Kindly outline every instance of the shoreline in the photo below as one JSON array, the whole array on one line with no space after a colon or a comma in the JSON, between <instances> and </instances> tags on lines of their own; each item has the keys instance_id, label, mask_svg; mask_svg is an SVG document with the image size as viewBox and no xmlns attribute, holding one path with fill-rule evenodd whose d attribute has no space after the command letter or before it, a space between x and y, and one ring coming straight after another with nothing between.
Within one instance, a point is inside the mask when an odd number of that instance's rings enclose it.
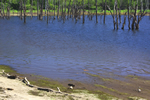
<instances>
[{"instance_id":1,"label":"shoreline","mask_svg":"<svg viewBox=\"0 0 150 100\"><path fill-rule=\"evenodd\" d=\"M13 16L20 16L20 12L15 13L17 12L13 13L11 11L10 16L10 17ZM89 14L87 13L89 12L85 12L84 15L96 15L96 13L93 13L93 12ZM49 16L54 16L54 12L49 12ZM104 13L102 12L98 12L97 15L99 16L100 15L104 15ZM30 12L26 12L26 16L31 16L31 13ZM33 12L33 16L37 16L37 12ZM150 16L150 12L146 13L148 14L145 14L145 16ZM128 12L121 12L121 15L126 15L124 14ZM107 12L106 15L111 15L111 13L109 12ZM47 17L47 12L46 14L43 12L43 17L46 15ZM55 16L57 16L57 12L55 12ZM22 14L22 18L24 16L23 12ZM82 16L84 14L81 13L80 15ZM59 16L61 16L61 13L59 13ZM65 15L68 16L68 14ZM6 15L6 13L4 14ZM6 17L8 16L4 16ZM137 14L138 16L138 13ZM140 16L140 13L139 14Z\"/></svg>"},{"instance_id":2,"label":"shoreline","mask_svg":"<svg viewBox=\"0 0 150 100\"><path fill-rule=\"evenodd\" d=\"M89 83L85 82L77 81L71 79L61 80L56 80L58 81L48 78L47 78L40 76L28 74L20 75L27 77L30 82L34 85L45 87L48 87L56 89L56 87L58 87L59 86L61 91L66 92L73 93L71 92L78 90L76 91L83 90L79 92L81 92L86 90L88 93L98 95L98 97L102 99L105 96L101 96L105 94L106 95L105 98L114 97L120 99L128 99L131 97L146 98L141 100L143 100L148 99L146 100L150 99L149 94L150 91L149 90L150 88L149 87L150 79L144 78L145 77L141 77L134 75L123 76L124 80L118 80L110 78L105 78L101 76L88 73L89 77L93 79L93 82ZM73 91L67 90L67 85L68 83L75 84L75 88ZM141 92L138 91L139 87L141 90ZM49 84L53 84L50 86L51 85L46 85ZM0 65L0 69L2 68ZM16 73L17 75L17 72L13 72ZM45 84L43 83L47 83L47 84ZM11 70L13 70L12 68ZM133 98L132 100L134 100Z\"/></svg>"}]
</instances>

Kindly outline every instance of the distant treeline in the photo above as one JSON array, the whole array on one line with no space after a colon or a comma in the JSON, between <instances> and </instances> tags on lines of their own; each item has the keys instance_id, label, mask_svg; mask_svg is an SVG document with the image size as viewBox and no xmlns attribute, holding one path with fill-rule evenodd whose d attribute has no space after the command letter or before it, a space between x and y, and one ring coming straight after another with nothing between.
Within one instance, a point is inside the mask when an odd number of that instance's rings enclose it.
<instances>
[{"instance_id":1,"label":"distant treeline","mask_svg":"<svg viewBox=\"0 0 150 100\"><path fill-rule=\"evenodd\" d=\"M55 9L58 8L58 4L59 4L58 2L60 1L60 6L64 5L65 3L65 1L66 1L66 5L67 9L69 6L69 2L71 7L74 2L74 6L77 5L75 6L79 6L81 5L82 7L83 1L84 1L84 8L90 10L94 10L96 9L96 5L95 0L49 0L43 0L43 8L44 10L47 6L45 5L48 5L49 8L49 9L53 9L55 4ZM147 0L122 0L118 0L118 9L119 7L122 11L123 10L127 9L128 5L133 6L135 5L137 1L138 1L138 9L142 8L141 7L141 2L143 2L143 7L146 7L147 3ZM19 9L19 4L21 0L0 0L0 9L4 8L2 7L7 8L9 5L10 9L20 10ZM109 6L112 10L114 7L115 0L102 0L97 0L98 10L103 11L103 10L105 7L105 1L106 1L106 4L109 5ZM31 4L33 1L33 7L32 5L33 10L37 10L37 3L38 1L40 5L42 2L42 0L25 0L26 5L26 9L29 10L31 8ZM22 0L23 2L25 1L23 0ZM48 1L48 4L47 3Z\"/></svg>"}]
</instances>

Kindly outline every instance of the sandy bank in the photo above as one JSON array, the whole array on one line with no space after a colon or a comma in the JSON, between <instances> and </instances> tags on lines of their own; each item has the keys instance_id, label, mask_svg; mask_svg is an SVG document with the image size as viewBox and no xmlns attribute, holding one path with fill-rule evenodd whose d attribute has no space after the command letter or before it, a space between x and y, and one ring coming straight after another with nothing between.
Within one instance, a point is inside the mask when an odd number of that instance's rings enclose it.
<instances>
[{"instance_id":1,"label":"sandy bank","mask_svg":"<svg viewBox=\"0 0 150 100\"><path fill-rule=\"evenodd\" d=\"M28 87L28 86L21 81L18 80L20 79L8 79L8 78L1 75L0 76L0 100L100 100L97 98L93 94L89 94L85 92L71 94L59 93L53 92L49 92L38 90L35 88Z\"/></svg>"}]
</instances>

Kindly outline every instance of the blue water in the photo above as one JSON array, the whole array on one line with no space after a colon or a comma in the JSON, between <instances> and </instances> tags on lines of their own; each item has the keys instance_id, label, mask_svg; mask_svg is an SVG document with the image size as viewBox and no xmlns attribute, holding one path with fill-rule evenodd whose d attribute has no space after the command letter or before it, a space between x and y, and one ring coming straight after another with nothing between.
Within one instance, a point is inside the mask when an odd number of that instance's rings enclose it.
<instances>
[{"instance_id":1,"label":"blue water","mask_svg":"<svg viewBox=\"0 0 150 100\"><path fill-rule=\"evenodd\" d=\"M124 30L121 30L121 24L119 30L113 30L113 21L112 17L108 15L106 18L106 24L104 24L100 21L100 17L98 15L99 21L96 25L95 16L91 22L86 16L85 23L86 24L82 24L82 19L75 23L72 19L66 20L64 24L63 21L54 20L53 22L51 19L48 25L45 20L41 21L37 20L37 17L33 17L33 19L27 16L27 23L25 24L17 17L11 17L10 20L0 19L0 64L10 65L11 66L20 73L29 74L33 74L45 76L50 78L59 79L71 79L80 80L84 79L89 78L85 72L85 68L87 73L89 73L111 77L117 75L125 75L132 74L142 76L150 76L150 21L148 16L145 16L140 23L140 29L132 31L133 30L128 30L127 22ZM122 18L123 21L123 15Z\"/></svg>"}]
</instances>

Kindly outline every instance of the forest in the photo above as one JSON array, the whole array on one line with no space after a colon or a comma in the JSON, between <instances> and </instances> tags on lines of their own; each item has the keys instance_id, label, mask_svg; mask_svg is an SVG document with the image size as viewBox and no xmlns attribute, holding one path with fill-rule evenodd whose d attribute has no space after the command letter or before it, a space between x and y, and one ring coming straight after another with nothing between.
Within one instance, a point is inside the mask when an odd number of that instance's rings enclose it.
<instances>
[{"instance_id":1,"label":"forest","mask_svg":"<svg viewBox=\"0 0 150 100\"><path fill-rule=\"evenodd\" d=\"M96 4L95 2L97 1L97 9L100 13L101 12L105 9L105 2L108 6L109 4L110 9L113 9L114 8L114 4L116 0L4 0L0 0L1 5L0 3L1 10L3 7L6 8L9 6L10 6L10 9L19 10L19 5L21 1L25 2L26 6L26 10L30 10L32 6L33 11L34 10L37 10L37 3L38 1L40 5L43 1L43 9L46 9L48 7L49 9L53 9L55 5L55 9L59 8L58 7L58 4L60 4L60 6L64 5L64 3L67 9L69 6L75 4L73 5L79 6L83 4L84 1L84 9L89 10L95 10L96 8ZM149 7L149 2L150 0L117 0L118 4L118 7L122 10L126 10L128 5L130 4L130 6L135 6L135 4L137 4L139 9L141 8L141 4L142 4L144 8L142 9L146 9L146 7Z\"/></svg>"},{"instance_id":2,"label":"forest","mask_svg":"<svg viewBox=\"0 0 150 100\"><path fill-rule=\"evenodd\" d=\"M26 23L26 13L30 13L32 19L33 13L36 14L37 14L37 18L40 20L44 19L43 18L43 16L47 16L47 24L48 22L48 16L51 16L51 13L54 17L54 20L57 13L57 18L59 19L60 14L61 16L61 20L62 18L64 22L66 18L66 15L71 18L71 14L73 19L74 17L76 21L79 19L81 19L81 14L83 17L82 19L84 24L85 19L85 15L86 13L91 21L94 14L95 16L96 14L96 23L98 23L98 14L100 15L104 15L104 21L103 21L105 24L105 17L108 13L112 16L114 25L114 29L118 29L119 27L119 21L121 24L121 17L122 13L124 16L125 14L124 19L122 26L122 28L123 30L125 25L126 19L126 15L128 15L128 28L133 30L135 29L139 29L139 24L143 17L146 15L150 14L149 6L150 0L105 0L0 0L1 1L0 8L1 6L0 11L1 17L5 17L9 19L10 13L12 10L14 15L14 10L17 11L18 15L20 12L20 17L22 20L24 15L24 23ZM6 11L6 15L5 13ZM131 21L132 19L132 23Z\"/></svg>"}]
</instances>

